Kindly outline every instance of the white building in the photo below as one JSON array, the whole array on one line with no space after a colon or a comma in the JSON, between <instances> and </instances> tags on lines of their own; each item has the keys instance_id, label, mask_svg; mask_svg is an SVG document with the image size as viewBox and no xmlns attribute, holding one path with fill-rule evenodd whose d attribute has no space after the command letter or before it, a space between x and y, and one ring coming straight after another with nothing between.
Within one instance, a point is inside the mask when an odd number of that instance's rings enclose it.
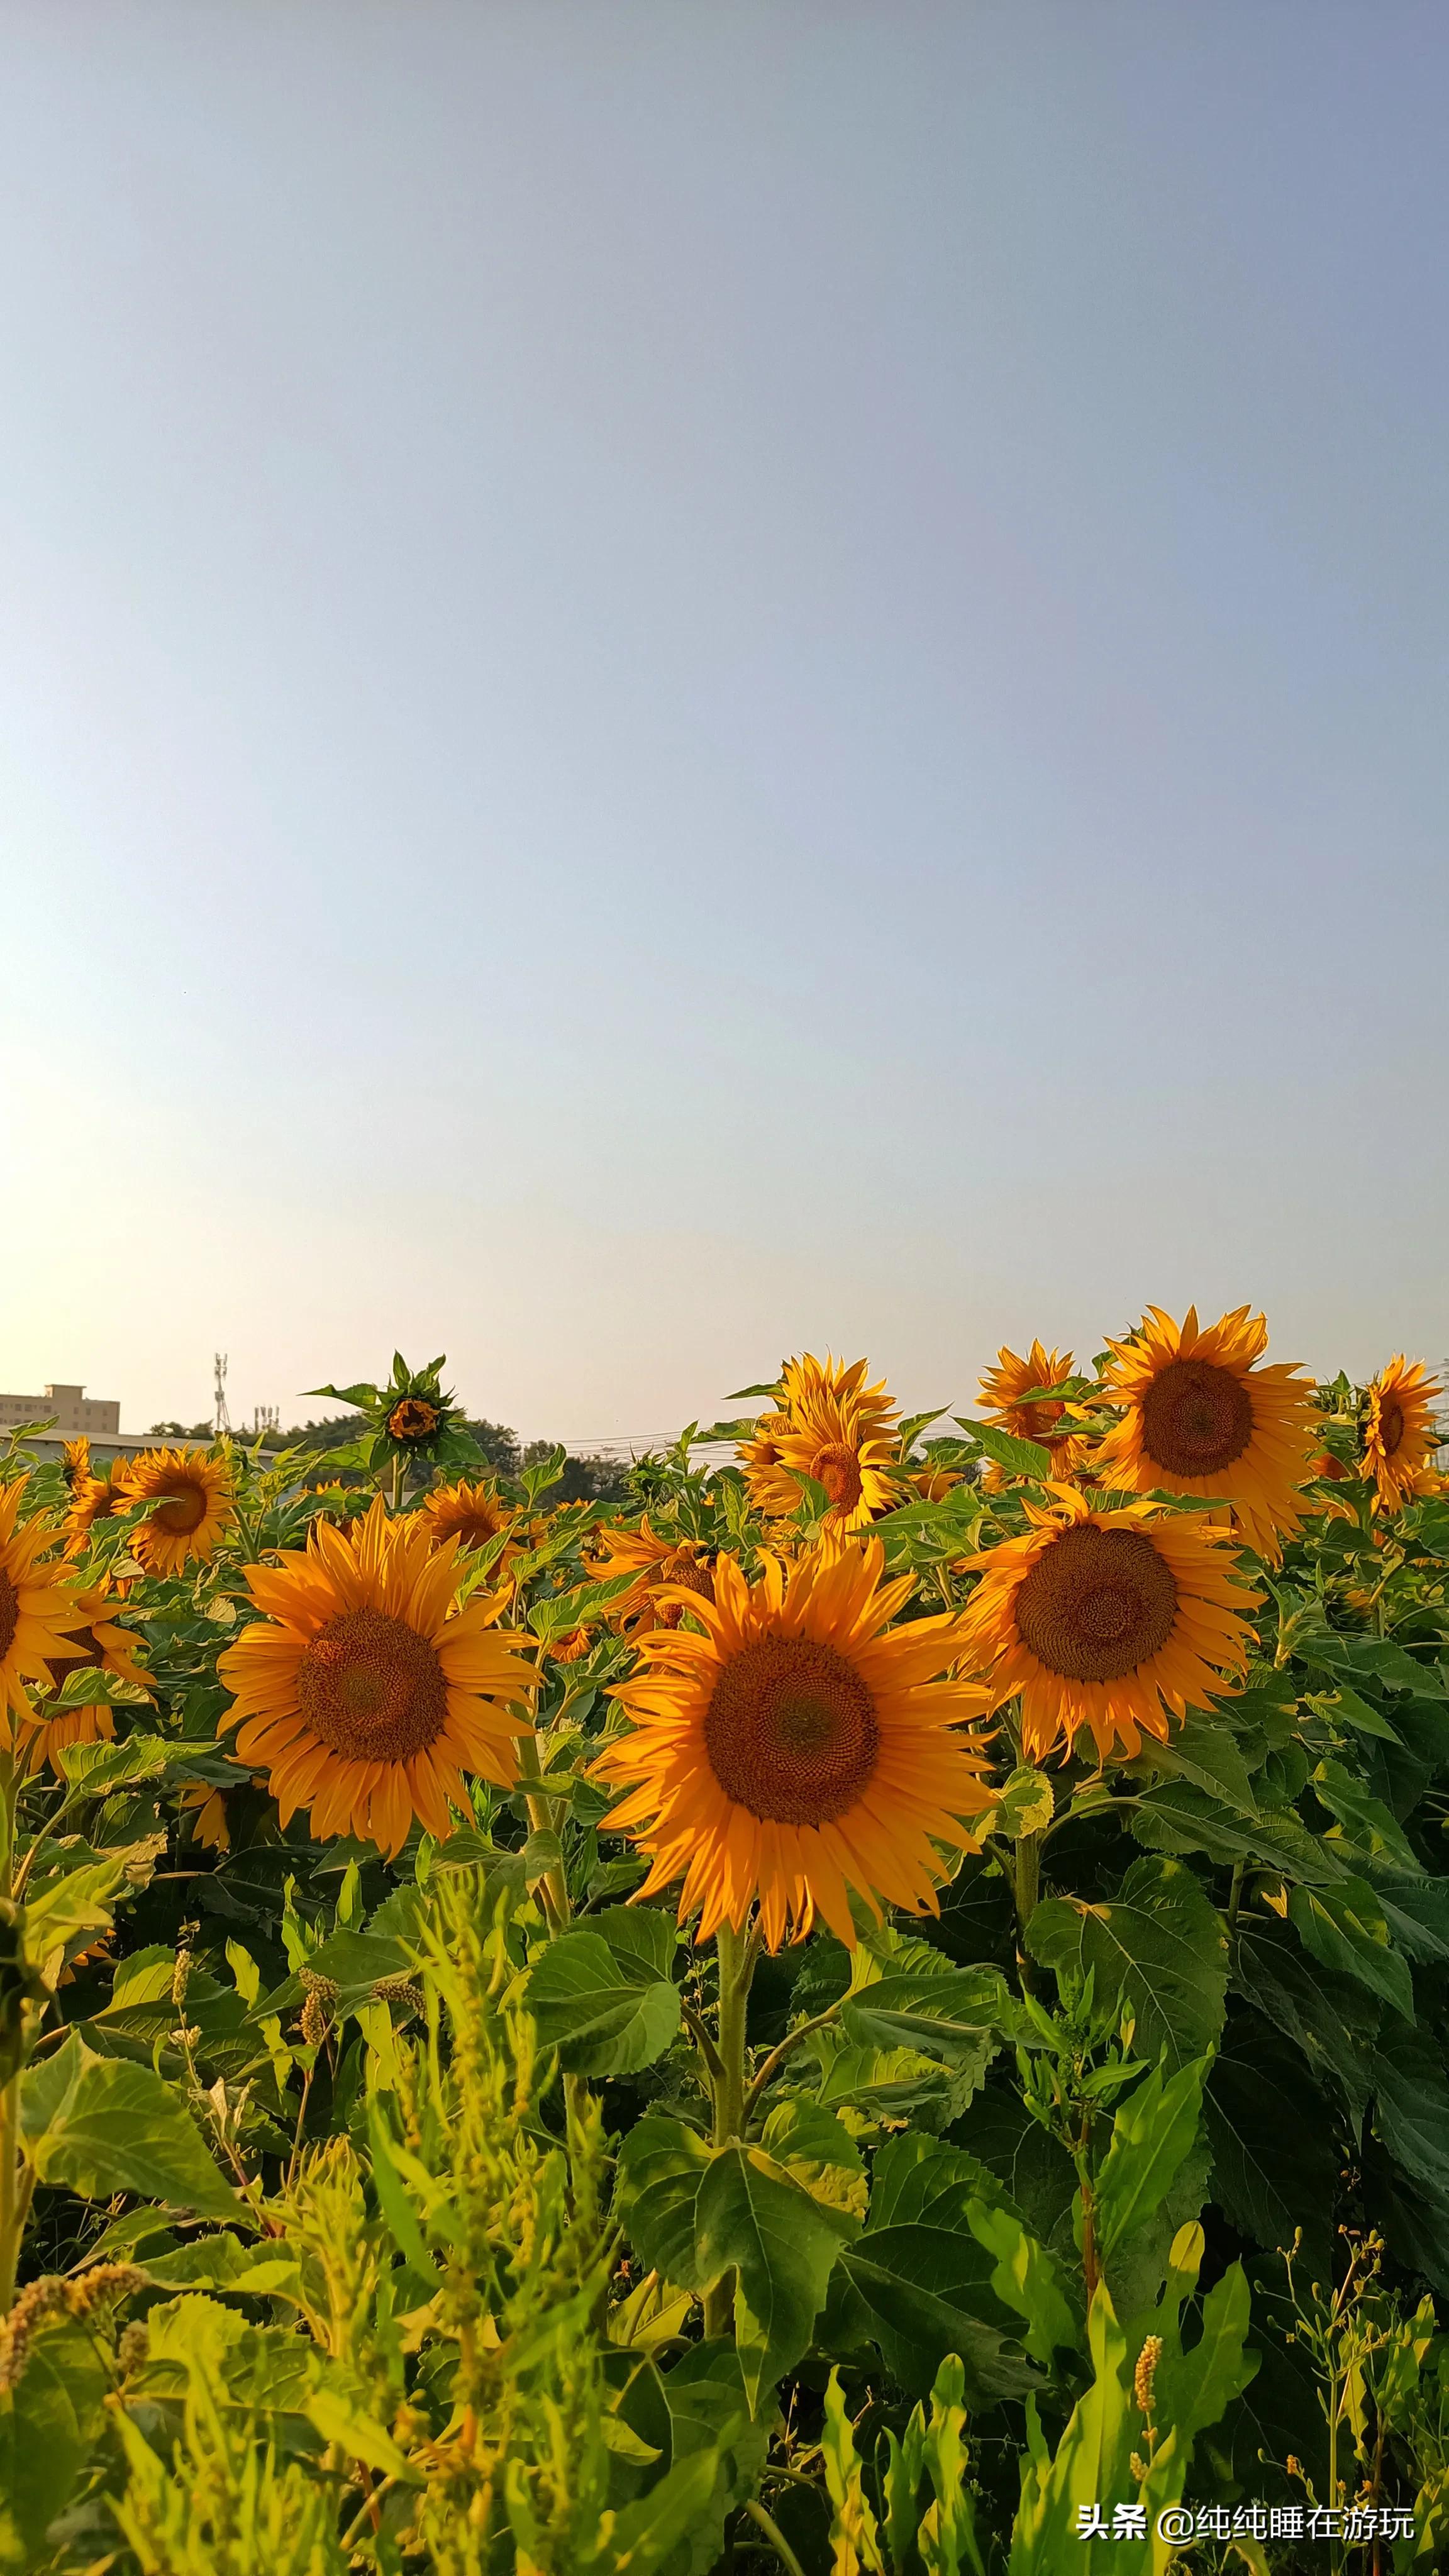
<instances>
[{"instance_id":1,"label":"white building","mask_svg":"<svg viewBox=\"0 0 1449 2576\"><path fill-rule=\"evenodd\" d=\"M0 1394L0 1430L53 1418L56 1435L74 1436L80 1433L102 1437L119 1434L119 1401L88 1399L81 1385L51 1384L40 1394Z\"/></svg>"}]
</instances>

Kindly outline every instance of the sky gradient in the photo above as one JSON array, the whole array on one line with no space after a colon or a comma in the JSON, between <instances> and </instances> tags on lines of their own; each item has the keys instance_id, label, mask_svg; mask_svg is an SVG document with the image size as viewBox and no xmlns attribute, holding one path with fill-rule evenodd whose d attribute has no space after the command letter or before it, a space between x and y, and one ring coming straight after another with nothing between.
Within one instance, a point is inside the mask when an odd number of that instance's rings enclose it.
<instances>
[{"instance_id":1,"label":"sky gradient","mask_svg":"<svg viewBox=\"0 0 1449 2576\"><path fill-rule=\"evenodd\" d=\"M13 0L0 14L0 971L0 1387L83 1379L133 1427L209 1409L212 1349L229 1350L234 1415L441 1350L469 1404L532 1435L645 1437L702 1415L798 1347L870 1355L908 1406L965 1401L1001 1339L1096 1349L1147 1304L1266 1307L1276 1357L1356 1370L1449 1347L1449 719L1449 22L1438 3L967 0L520 0L520 5Z\"/></svg>"}]
</instances>

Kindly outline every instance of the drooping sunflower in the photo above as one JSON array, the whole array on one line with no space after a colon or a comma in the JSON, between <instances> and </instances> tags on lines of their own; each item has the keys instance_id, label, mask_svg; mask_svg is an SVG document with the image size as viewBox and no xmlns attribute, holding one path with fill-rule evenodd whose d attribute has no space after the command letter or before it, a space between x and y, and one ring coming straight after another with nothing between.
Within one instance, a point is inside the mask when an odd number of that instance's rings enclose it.
<instances>
[{"instance_id":1,"label":"drooping sunflower","mask_svg":"<svg viewBox=\"0 0 1449 2576\"><path fill-rule=\"evenodd\" d=\"M133 1553L148 1573L159 1576L180 1573L189 1562L208 1563L235 1517L229 1467L200 1448L164 1448L140 1452L125 1471L125 1490L133 1501L154 1501L157 1507L136 1525L131 1541Z\"/></svg>"},{"instance_id":2,"label":"drooping sunflower","mask_svg":"<svg viewBox=\"0 0 1449 2576\"><path fill-rule=\"evenodd\" d=\"M1420 1362L1411 1364L1399 1353L1368 1386L1364 1439L1364 1465L1375 1486L1380 1509L1395 1514L1409 1501L1436 1488L1439 1481L1428 1463L1440 1440L1433 1407L1442 1394L1442 1385Z\"/></svg>"},{"instance_id":3,"label":"drooping sunflower","mask_svg":"<svg viewBox=\"0 0 1449 2576\"><path fill-rule=\"evenodd\" d=\"M1020 1694L1023 1753L1037 1762L1060 1740L1068 1753L1078 1728L1089 1728L1104 1762L1116 1749L1130 1757L1139 1752L1143 1733L1166 1741L1170 1720L1235 1687L1251 1647L1250 1613L1258 1597L1244 1583L1237 1556L1222 1533L1203 1528L1192 1515L1156 1514L1147 1502L1098 1511L1077 1488L1056 1484L1050 1508L1027 1506L1028 1532L964 1561L983 1577L961 1618L965 1639L995 1707Z\"/></svg>"},{"instance_id":4,"label":"drooping sunflower","mask_svg":"<svg viewBox=\"0 0 1449 2576\"><path fill-rule=\"evenodd\" d=\"M93 1528L129 1507L132 1498L125 1481L130 1462L122 1456L104 1462L98 1475L89 1466L76 1476L64 1522L67 1557L76 1558L86 1551Z\"/></svg>"},{"instance_id":5,"label":"drooping sunflower","mask_svg":"<svg viewBox=\"0 0 1449 2576\"><path fill-rule=\"evenodd\" d=\"M69 1674L83 1668L95 1668L122 1683L150 1692L149 1674L135 1659L142 1644L136 1633L108 1614L117 1607L114 1596L98 1585L73 1596L84 1621L61 1654L47 1659L49 1681L58 1692ZM108 1702L91 1702L64 1709L42 1700L22 1734L24 1759L31 1770L45 1763L59 1776L58 1753L70 1743L114 1740L114 1711Z\"/></svg>"},{"instance_id":6,"label":"drooping sunflower","mask_svg":"<svg viewBox=\"0 0 1449 2576\"><path fill-rule=\"evenodd\" d=\"M234 1695L238 1758L267 1770L283 1824L304 1807L319 1839L348 1831L394 1857L416 1816L440 1839L449 1832L449 1804L470 1813L462 1773L471 1770L506 1788L518 1777L514 1741L529 1731L520 1709L538 1680L524 1639L493 1626L498 1597L478 1594L455 1609L461 1550L456 1538L435 1548L420 1517L389 1518L378 1496L364 1519L345 1530L314 1520L305 1550L285 1552L275 1566L249 1567L245 1578L263 1619L246 1629L218 1661L221 1678Z\"/></svg>"},{"instance_id":7,"label":"drooping sunflower","mask_svg":"<svg viewBox=\"0 0 1449 2576\"><path fill-rule=\"evenodd\" d=\"M1295 1365L1257 1366L1268 1341L1266 1321L1243 1307L1202 1329L1192 1307L1179 1328L1163 1310L1153 1307L1134 1338L1107 1345L1114 1356L1102 1380L1108 1399L1125 1407L1121 1419L1099 1445L1096 1464L1108 1489L1172 1492L1219 1499L1232 1511L1248 1543L1269 1563L1279 1560L1283 1538L1297 1530L1306 1511L1301 1489L1312 1473L1319 1423L1314 1388Z\"/></svg>"},{"instance_id":8,"label":"drooping sunflower","mask_svg":"<svg viewBox=\"0 0 1449 2576\"><path fill-rule=\"evenodd\" d=\"M756 1427L755 1440L740 1447L739 1455L755 1506L768 1517L784 1517L795 1510L802 1498L802 1476L821 1484L829 1498L831 1519L847 1530L857 1528L894 1503L900 1487L893 1427L897 1408L881 1383L866 1385L868 1362L863 1358L847 1368L828 1355L824 1365L809 1354L784 1363L779 1408Z\"/></svg>"},{"instance_id":9,"label":"drooping sunflower","mask_svg":"<svg viewBox=\"0 0 1449 2576\"><path fill-rule=\"evenodd\" d=\"M91 1476L90 1444L86 1434L81 1434L63 1443L61 1471L67 1491L72 1494Z\"/></svg>"},{"instance_id":10,"label":"drooping sunflower","mask_svg":"<svg viewBox=\"0 0 1449 2576\"><path fill-rule=\"evenodd\" d=\"M1023 1402L1033 1389L1056 1389L1072 1378L1072 1354L1049 1351L1035 1338L1027 1355L1018 1355L1005 1345L998 1351L998 1365L981 1376L978 1401L987 1418L1011 1435L1045 1447L1051 1452L1053 1477L1070 1475L1088 1453L1091 1443L1074 1432L1067 1414L1067 1399L1050 1394ZM1002 1469L992 1464L982 1480L988 1490L1000 1490L1006 1482Z\"/></svg>"},{"instance_id":11,"label":"drooping sunflower","mask_svg":"<svg viewBox=\"0 0 1449 2576\"><path fill-rule=\"evenodd\" d=\"M482 1549L516 1526L520 1514L504 1501L494 1480L487 1479L471 1484L464 1482L438 1488L424 1498L419 1508L435 1545L456 1537L465 1550ZM510 1538L495 1561L498 1571L520 1550L518 1542Z\"/></svg>"},{"instance_id":12,"label":"drooping sunflower","mask_svg":"<svg viewBox=\"0 0 1449 2576\"><path fill-rule=\"evenodd\" d=\"M0 1492L0 1749L11 1745L11 1713L26 1723L34 1713L26 1683L49 1684L51 1659L67 1660L74 1651L71 1640L87 1623L80 1595L57 1564L41 1562L61 1534L53 1522L37 1514L22 1523L19 1513L30 1478L23 1476Z\"/></svg>"},{"instance_id":13,"label":"drooping sunflower","mask_svg":"<svg viewBox=\"0 0 1449 2576\"><path fill-rule=\"evenodd\" d=\"M932 1842L974 1848L965 1819L991 1804L985 1750L960 1724L986 1706L982 1691L949 1677L961 1651L956 1621L948 1615L892 1625L912 1590L912 1577L884 1583L881 1543L827 1539L787 1570L771 1555L753 1585L732 1557L715 1566L715 1600L683 1596L697 1626L655 1630L643 1638L636 1674L615 1691L632 1729L605 1745L592 1768L625 1791L608 1824L631 1835L652 1862L641 1897L681 1881L680 1920L698 1911L700 1940L726 1922L740 1928L756 1898L769 1947L808 1933L817 1911L848 1946L855 1941L848 1889L879 1916L882 1899L915 1912L934 1911L943 1875Z\"/></svg>"},{"instance_id":14,"label":"drooping sunflower","mask_svg":"<svg viewBox=\"0 0 1449 2576\"><path fill-rule=\"evenodd\" d=\"M670 1627L677 1626L685 1608L677 1596L682 1588L711 1601L714 1597L714 1574L694 1542L652 1530L646 1515L637 1531L611 1529L601 1533L604 1552L591 1571L601 1582L632 1572L638 1580L609 1605L610 1622L626 1633L644 1622Z\"/></svg>"}]
</instances>

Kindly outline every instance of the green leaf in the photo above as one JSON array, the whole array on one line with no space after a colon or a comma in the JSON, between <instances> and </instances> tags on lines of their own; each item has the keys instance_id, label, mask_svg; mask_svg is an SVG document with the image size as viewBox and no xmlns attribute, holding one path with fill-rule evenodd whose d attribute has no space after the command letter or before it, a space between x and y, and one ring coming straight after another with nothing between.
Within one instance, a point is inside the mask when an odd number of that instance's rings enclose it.
<instances>
[{"instance_id":1,"label":"green leaf","mask_svg":"<svg viewBox=\"0 0 1449 2576\"><path fill-rule=\"evenodd\" d=\"M1334 1675L1347 1674L1350 1681L1428 1696L1445 1691L1445 1672L1439 1664L1422 1664L1391 1639L1368 1636L1351 1636L1325 1629L1301 1638L1299 1649L1306 1664Z\"/></svg>"},{"instance_id":2,"label":"green leaf","mask_svg":"<svg viewBox=\"0 0 1449 2576\"><path fill-rule=\"evenodd\" d=\"M1019 2397L1040 2383L1040 2376L1018 2342L1019 2320L1010 2302L998 2297L992 2282L1001 2257L970 2231L916 2224L873 2228L839 2253L838 2271L857 2330L877 2346L889 2370L911 2396L926 2397L946 2356L956 2353L964 2366L969 2403L985 2407L1004 2397Z\"/></svg>"},{"instance_id":3,"label":"green leaf","mask_svg":"<svg viewBox=\"0 0 1449 2576\"><path fill-rule=\"evenodd\" d=\"M1438 2049L1423 2035L1395 2031L1377 2058L1375 2126L1386 2148L1404 2173L1442 2201L1449 2202L1449 2090Z\"/></svg>"},{"instance_id":4,"label":"green leaf","mask_svg":"<svg viewBox=\"0 0 1449 2576\"><path fill-rule=\"evenodd\" d=\"M380 2099L374 2098L368 2108L368 2125L374 2187L384 2219L406 2264L425 2283L440 2288L443 2283L423 2234L416 2205L398 2165L394 2151L395 2144Z\"/></svg>"},{"instance_id":5,"label":"green leaf","mask_svg":"<svg viewBox=\"0 0 1449 2576\"><path fill-rule=\"evenodd\" d=\"M1167 2077L1161 2067L1152 2070L1116 2110L1108 2152L1096 2179L1099 2241L1104 2258L1109 2258L1127 2236L1146 2223L1160 2206L1197 2137L1201 2119L1203 2086L1211 2060L1206 2054Z\"/></svg>"},{"instance_id":6,"label":"green leaf","mask_svg":"<svg viewBox=\"0 0 1449 2576\"><path fill-rule=\"evenodd\" d=\"M1215 1861L1231 1865L1240 1861L1274 1868L1287 1877L1313 1884L1327 1884L1343 1876L1344 1861L1322 1838L1311 1833L1293 1809L1262 1807L1251 1817L1208 1795L1191 1782L1168 1782L1143 1796L1132 1824L1134 1838L1147 1846L1174 1852L1200 1851Z\"/></svg>"},{"instance_id":7,"label":"green leaf","mask_svg":"<svg viewBox=\"0 0 1449 2576\"><path fill-rule=\"evenodd\" d=\"M760 2150L736 2145L724 2148L713 2159L700 2184L697 2206L698 2263L701 2274L715 2279L730 2267L736 2272L737 2344L752 2416L759 2413L761 2393L802 2357L825 2299L830 2274L844 2237L854 2232L854 2222L817 2201Z\"/></svg>"},{"instance_id":8,"label":"green leaf","mask_svg":"<svg viewBox=\"0 0 1449 2576\"><path fill-rule=\"evenodd\" d=\"M1364 1734L1396 1744L1401 1741L1399 1734L1382 1713L1368 1702L1345 1681L1339 1680L1334 1693L1309 1695L1309 1704L1332 1724L1343 1723Z\"/></svg>"},{"instance_id":9,"label":"green leaf","mask_svg":"<svg viewBox=\"0 0 1449 2576\"><path fill-rule=\"evenodd\" d=\"M1354 1979L1388 2003L1410 2023L1415 2019L1412 1977L1407 1961L1391 1947L1385 1914L1372 1887L1362 1878L1348 1877L1332 1888L1295 1887L1289 1894L1288 1914L1305 1945L1325 1967Z\"/></svg>"},{"instance_id":10,"label":"green leaf","mask_svg":"<svg viewBox=\"0 0 1449 2576\"><path fill-rule=\"evenodd\" d=\"M1250 1817L1257 1813L1250 1775L1240 1747L1229 1727L1192 1714L1164 1743L1149 1739L1132 1770L1169 1775L1189 1781L1211 1796Z\"/></svg>"},{"instance_id":11,"label":"green leaf","mask_svg":"<svg viewBox=\"0 0 1449 2576\"><path fill-rule=\"evenodd\" d=\"M656 2061L670 2046L680 2027L680 1993L671 1980L658 1974L653 1959L620 1945L617 1925L613 1942L601 1932L579 1928L557 1935L534 1959L525 1993L543 2045L557 2048L565 2070L598 2077L634 2073Z\"/></svg>"},{"instance_id":12,"label":"green leaf","mask_svg":"<svg viewBox=\"0 0 1449 2576\"><path fill-rule=\"evenodd\" d=\"M716 2528L722 2537L725 2504L719 2492L722 2482L720 2457L713 2448L704 2448L674 2462L662 2478L618 2514L609 2543L610 2563L619 2576L653 2576L665 2567L682 2539L707 2531L709 2547L714 2548Z\"/></svg>"},{"instance_id":13,"label":"green leaf","mask_svg":"<svg viewBox=\"0 0 1449 2576\"><path fill-rule=\"evenodd\" d=\"M638 1584L637 1572L627 1573L584 1585L566 1593L547 1597L535 1603L529 1611L529 1623L535 1634L547 1642L597 1619L625 1592Z\"/></svg>"},{"instance_id":14,"label":"green leaf","mask_svg":"<svg viewBox=\"0 0 1449 2576\"><path fill-rule=\"evenodd\" d=\"M616 1906L589 1914L586 1928L604 1938L623 1966L632 1963L627 1972L638 1975L638 1963L643 1963L651 1978L670 1979L681 1941L674 1917L655 1906Z\"/></svg>"},{"instance_id":15,"label":"green leaf","mask_svg":"<svg viewBox=\"0 0 1449 2576\"><path fill-rule=\"evenodd\" d=\"M776 2104L765 2124L762 2142L772 2157L783 2164L792 2159L808 2164L833 2166L859 2174L864 2169L860 2149L837 2117L818 2103L793 2097Z\"/></svg>"},{"instance_id":16,"label":"green leaf","mask_svg":"<svg viewBox=\"0 0 1449 2576\"><path fill-rule=\"evenodd\" d=\"M1052 1466L1051 1451L1044 1446L1012 1435L991 1424L957 1418L960 1428L967 1433L980 1450L1008 1473L1040 1481L1050 1477Z\"/></svg>"},{"instance_id":17,"label":"green leaf","mask_svg":"<svg viewBox=\"0 0 1449 2576\"><path fill-rule=\"evenodd\" d=\"M1358 2131L1373 2084L1372 2060L1377 2042L1379 2007L1356 1982L1327 1975L1318 1963L1306 1960L1290 1927L1273 1919L1265 1921L1242 1919L1233 1952L1235 1984L1244 1997L1299 2049L1317 2077L1331 2076L1339 2087Z\"/></svg>"},{"instance_id":18,"label":"green leaf","mask_svg":"<svg viewBox=\"0 0 1449 2576\"><path fill-rule=\"evenodd\" d=\"M54 2564L45 2536L51 2523L69 2503L80 2477L94 2459L105 2420L108 2372L92 2336L76 2323L43 2326L34 2336L9 2401L0 2407L0 2568L18 2570Z\"/></svg>"},{"instance_id":19,"label":"green leaf","mask_svg":"<svg viewBox=\"0 0 1449 2576\"><path fill-rule=\"evenodd\" d=\"M120 2191L209 2215L236 2219L242 2215L235 2191L224 2181L183 2103L148 2065L96 2056L72 2033L63 2048L31 2068L22 2084L22 2132L39 2181L66 2184L88 2199L108 2199Z\"/></svg>"},{"instance_id":20,"label":"green leaf","mask_svg":"<svg viewBox=\"0 0 1449 2576\"><path fill-rule=\"evenodd\" d=\"M1298 2225L1320 2260L1327 2251L1338 2156L1326 2103L1304 2073L1302 2062L1275 2032L1248 2015L1230 2022L1213 2069L1205 2100L1206 2127L1213 2158L1215 2196L1240 2233L1270 2250L1291 2244Z\"/></svg>"},{"instance_id":21,"label":"green leaf","mask_svg":"<svg viewBox=\"0 0 1449 2576\"><path fill-rule=\"evenodd\" d=\"M989 2283L998 2301L1024 2318L1028 2330L1023 2339L1029 2356L1048 2365L1055 2349L1077 2345L1080 2327L1065 2296L1056 2261L1011 2210L979 2200L967 2203L966 2216L973 2236L996 2259Z\"/></svg>"},{"instance_id":22,"label":"green leaf","mask_svg":"<svg viewBox=\"0 0 1449 2576\"><path fill-rule=\"evenodd\" d=\"M906 2048L951 2062L971 2057L983 2075L1004 2034L1014 2034L1021 2017L1001 1975L993 1969L952 1969L943 1961L934 1971L887 1974L852 1993L842 2006L841 2025L850 2041L885 2050Z\"/></svg>"},{"instance_id":23,"label":"green leaf","mask_svg":"<svg viewBox=\"0 0 1449 2576\"><path fill-rule=\"evenodd\" d=\"M1374 1862L1417 1876L1424 1874L1423 1866L1390 1810L1338 1761L1325 1758L1312 1773L1312 1785L1319 1799Z\"/></svg>"},{"instance_id":24,"label":"green leaf","mask_svg":"<svg viewBox=\"0 0 1449 2576\"><path fill-rule=\"evenodd\" d=\"M1014 1841L1046 1831L1055 1813L1053 1785L1046 1775L1030 1764L1020 1764L1014 1768L997 1793L994 1806L975 1824L978 1834L999 1833Z\"/></svg>"},{"instance_id":25,"label":"green leaf","mask_svg":"<svg viewBox=\"0 0 1449 2576\"><path fill-rule=\"evenodd\" d=\"M425 2485L424 2475L408 2459L388 2433L366 2411L359 2397L341 2383L339 2374L313 2391L307 2398L304 2410L308 2419L326 2442L335 2444L350 2457L358 2459L385 2475L412 2486Z\"/></svg>"},{"instance_id":26,"label":"green leaf","mask_svg":"<svg viewBox=\"0 0 1449 2576\"><path fill-rule=\"evenodd\" d=\"M717 2277L703 2273L697 2248L698 2233L696 2217L699 2194L712 2152L698 2134L676 2119L662 2114L647 2114L629 2130L618 2158L619 2209L641 2264L683 2289L701 2293Z\"/></svg>"},{"instance_id":27,"label":"green leaf","mask_svg":"<svg viewBox=\"0 0 1449 2576\"><path fill-rule=\"evenodd\" d=\"M1144 1858L1131 1865L1114 1897L1102 1904L1067 1898L1046 1900L1033 1911L1025 1935L1028 1952L1046 1966L1094 1976L1098 2003L1119 1994L1130 2006L1137 2023L1136 2048L1152 2058L1165 2052L1172 2067L1203 2054L1222 2028L1227 1980L1226 1943L1220 1918L1193 1875L1175 1861Z\"/></svg>"},{"instance_id":28,"label":"green leaf","mask_svg":"<svg viewBox=\"0 0 1449 2576\"><path fill-rule=\"evenodd\" d=\"M57 1757L68 1783L94 1791L116 1787L159 1776L183 1749L171 1740L150 1734L133 1734L118 1742L105 1740L77 1741L59 1748Z\"/></svg>"}]
</instances>

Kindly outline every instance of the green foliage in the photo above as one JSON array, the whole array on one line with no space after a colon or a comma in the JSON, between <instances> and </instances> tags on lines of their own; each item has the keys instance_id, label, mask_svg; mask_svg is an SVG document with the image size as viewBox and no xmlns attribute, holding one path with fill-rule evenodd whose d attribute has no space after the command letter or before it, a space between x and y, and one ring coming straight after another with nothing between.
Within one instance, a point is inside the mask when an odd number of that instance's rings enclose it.
<instances>
[{"instance_id":1,"label":"green foliage","mask_svg":"<svg viewBox=\"0 0 1449 2576\"><path fill-rule=\"evenodd\" d=\"M1361 1478L1335 1485L1269 1574L1245 1683L1123 1759L1026 1759L1014 1709L1000 1712L979 1853L940 1856L939 1916L859 1918L853 1950L822 1931L768 1961L744 1931L701 1946L660 1901L632 1903L646 1869L589 1769L635 1651L640 1579L604 1553L626 1478L462 1415L441 1373L396 1362L389 1382L324 1390L353 1411L227 1461L239 1509L218 1557L163 1580L135 1567L127 1518L97 1525L79 1572L103 1579L149 1673L144 1691L91 1663L59 1669L40 1710L72 1739L4 1771L0 1960L0 2575L286 2576L762 2576L1034 2576L1170 2562L1167 2548L1077 2536L1084 2505L1397 2496L1418 2516L1394 2576L1449 2554L1449 2352L1434 2301L1449 2294L1449 1513L1435 1496L1385 1520ZM218 1656L253 1612L243 1574L354 1502L306 1490L321 1461L404 1510L438 1479L491 1472L510 1531L465 1561L463 1591L500 1590L539 1662L537 1721L515 1789L480 1781L443 1840L414 1827L396 1860L279 1813L234 1750ZM925 1455L964 1480L933 1501L908 1492L877 1525L910 1620L964 1604L973 1552L1020 1533L1052 1464L1045 1447L973 1421ZM652 1541L758 1568L770 1542L736 1466L709 1466L698 1430L633 1471L628 1535L647 1501ZM1325 1435L1347 1468L1359 1458L1351 1389ZM897 1464L914 1474L933 1414L903 1427ZM796 1533L807 1536L830 1496L808 1479ZM30 1502L64 1503L56 1471Z\"/></svg>"}]
</instances>

